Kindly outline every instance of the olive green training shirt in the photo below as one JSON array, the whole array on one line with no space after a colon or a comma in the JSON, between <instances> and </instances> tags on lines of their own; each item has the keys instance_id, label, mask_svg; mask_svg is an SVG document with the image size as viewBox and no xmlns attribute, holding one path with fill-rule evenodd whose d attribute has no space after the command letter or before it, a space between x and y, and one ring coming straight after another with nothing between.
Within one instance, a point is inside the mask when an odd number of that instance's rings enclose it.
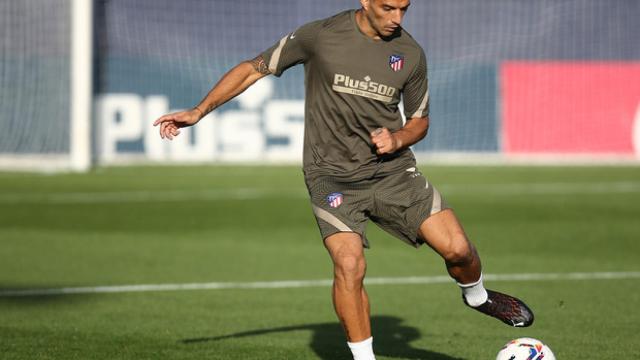
<instances>
[{"instance_id":1,"label":"olive green training shirt","mask_svg":"<svg viewBox=\"0 0 640 360\"><path fill-rule=\"evenodd\" d=\"M381 40L375 40L362 33L355 20L355 10L349 10L329 18L308 23L286 36L262 54L271 73L278 77L287 69L297 64L304 64L305 78L305 126L303 160L305 176L331 176L355 181L406 169L415 165L415 158L409 148L390 155L378 156L370 139L370 133L381 126L393 132L403 127L402 117L398 106L402 98L405 114L408 119L428 116L429 102L426 58L420 45L403 29L399 29L393 37Z\"/></svg>"}]
</instances>

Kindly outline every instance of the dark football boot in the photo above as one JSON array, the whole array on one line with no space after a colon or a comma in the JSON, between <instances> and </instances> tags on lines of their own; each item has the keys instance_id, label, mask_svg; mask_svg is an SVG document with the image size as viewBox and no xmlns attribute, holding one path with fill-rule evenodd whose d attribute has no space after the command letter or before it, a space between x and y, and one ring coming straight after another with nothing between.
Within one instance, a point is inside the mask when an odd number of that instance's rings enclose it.
<instances>
[{"instance_id":1,"label":"dark football boot","mask_svg":"<svg viewBox=\"0 0 640 360\"><path fill-rule=\"evenodd\" d=\"M463 300L468 306L485 314L493 317L503 322L508 325L515 327L528 327L533 323L534 319L533 311L522 301L514 297L490 290L486 290L488 294L488 298L486 302L476 307L469 306L463 296Z\"/></svg>"}]
</instances>

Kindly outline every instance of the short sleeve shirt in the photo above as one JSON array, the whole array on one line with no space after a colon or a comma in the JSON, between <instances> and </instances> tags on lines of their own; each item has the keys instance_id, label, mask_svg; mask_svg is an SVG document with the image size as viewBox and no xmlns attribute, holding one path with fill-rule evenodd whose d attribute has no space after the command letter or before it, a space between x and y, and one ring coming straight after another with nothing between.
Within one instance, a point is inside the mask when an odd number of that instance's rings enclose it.
<instances>
[{"instance_id":1,"label":"short sleeve shirt","mask_svg":"<svg viewBox=\"0 0 640 360\"><path fill-rule=\"evenodd\" d=\"M355 180L367 178L408 167L415 166L415 158L409 149L385 156L377 155L369 134L382 126L393 132L403 127L403 121L398 104L403 100L404 112L409 119L429 116L429 101L426 57L420 45L402 28L390 39L374 40L361 32L355 20L355 10L349 10L329 18L308 23L289 34L261 54L274 76L279 76L287 69L298 64L304 64L305 74L305 126L303 164L305 175L327 175Z\"/></svg>"}]
</instances>

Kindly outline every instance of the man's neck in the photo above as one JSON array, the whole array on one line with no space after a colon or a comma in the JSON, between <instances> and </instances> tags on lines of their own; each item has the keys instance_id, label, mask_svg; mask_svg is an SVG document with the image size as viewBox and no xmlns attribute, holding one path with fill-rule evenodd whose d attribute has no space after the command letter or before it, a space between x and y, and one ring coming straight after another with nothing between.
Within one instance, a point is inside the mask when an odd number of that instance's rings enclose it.
<instances>
[{"instance_id":1,"label":"man's neck","mask_svg":"<svg viewBox=\"0 0 640 360\"><path fill-rule=\"evenodd\" d=\"M365 15L362 9L358 9L355 14L356 23L362 33L371 38L375 40L381 40L380 36L371 24L369 20Z\"/></svg>"}]
</instances>

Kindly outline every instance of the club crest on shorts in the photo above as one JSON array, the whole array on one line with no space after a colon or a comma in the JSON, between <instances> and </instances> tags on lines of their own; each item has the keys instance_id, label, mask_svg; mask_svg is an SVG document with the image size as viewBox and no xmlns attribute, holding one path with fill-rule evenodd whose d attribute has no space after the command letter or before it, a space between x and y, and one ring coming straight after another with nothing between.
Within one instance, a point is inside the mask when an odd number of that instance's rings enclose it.
<instances>
[{"instance_id":1,"label":"club crest on shorts","mask_svg":"<svg viewBox=\"0 0 640 360\"><path fill-rule=\"evenodd\" d=\"M398 72L399 71L403 68L404 62L404 56L400 55L392 54L389 58L389 64L391 68L394 72Z\"/></svg>"},{"instance_id":2,"label":"club crest on shorts","mask_svg":"<svg viewBox=\"0 0 640 360\"><path fill-rule=\"evenodd\" d=\"M343 200L343 194L336 192L328 195L326 199L328 203L331 208L336 208L340 206L342 204Z\"/></svg>"}]
</instances>

